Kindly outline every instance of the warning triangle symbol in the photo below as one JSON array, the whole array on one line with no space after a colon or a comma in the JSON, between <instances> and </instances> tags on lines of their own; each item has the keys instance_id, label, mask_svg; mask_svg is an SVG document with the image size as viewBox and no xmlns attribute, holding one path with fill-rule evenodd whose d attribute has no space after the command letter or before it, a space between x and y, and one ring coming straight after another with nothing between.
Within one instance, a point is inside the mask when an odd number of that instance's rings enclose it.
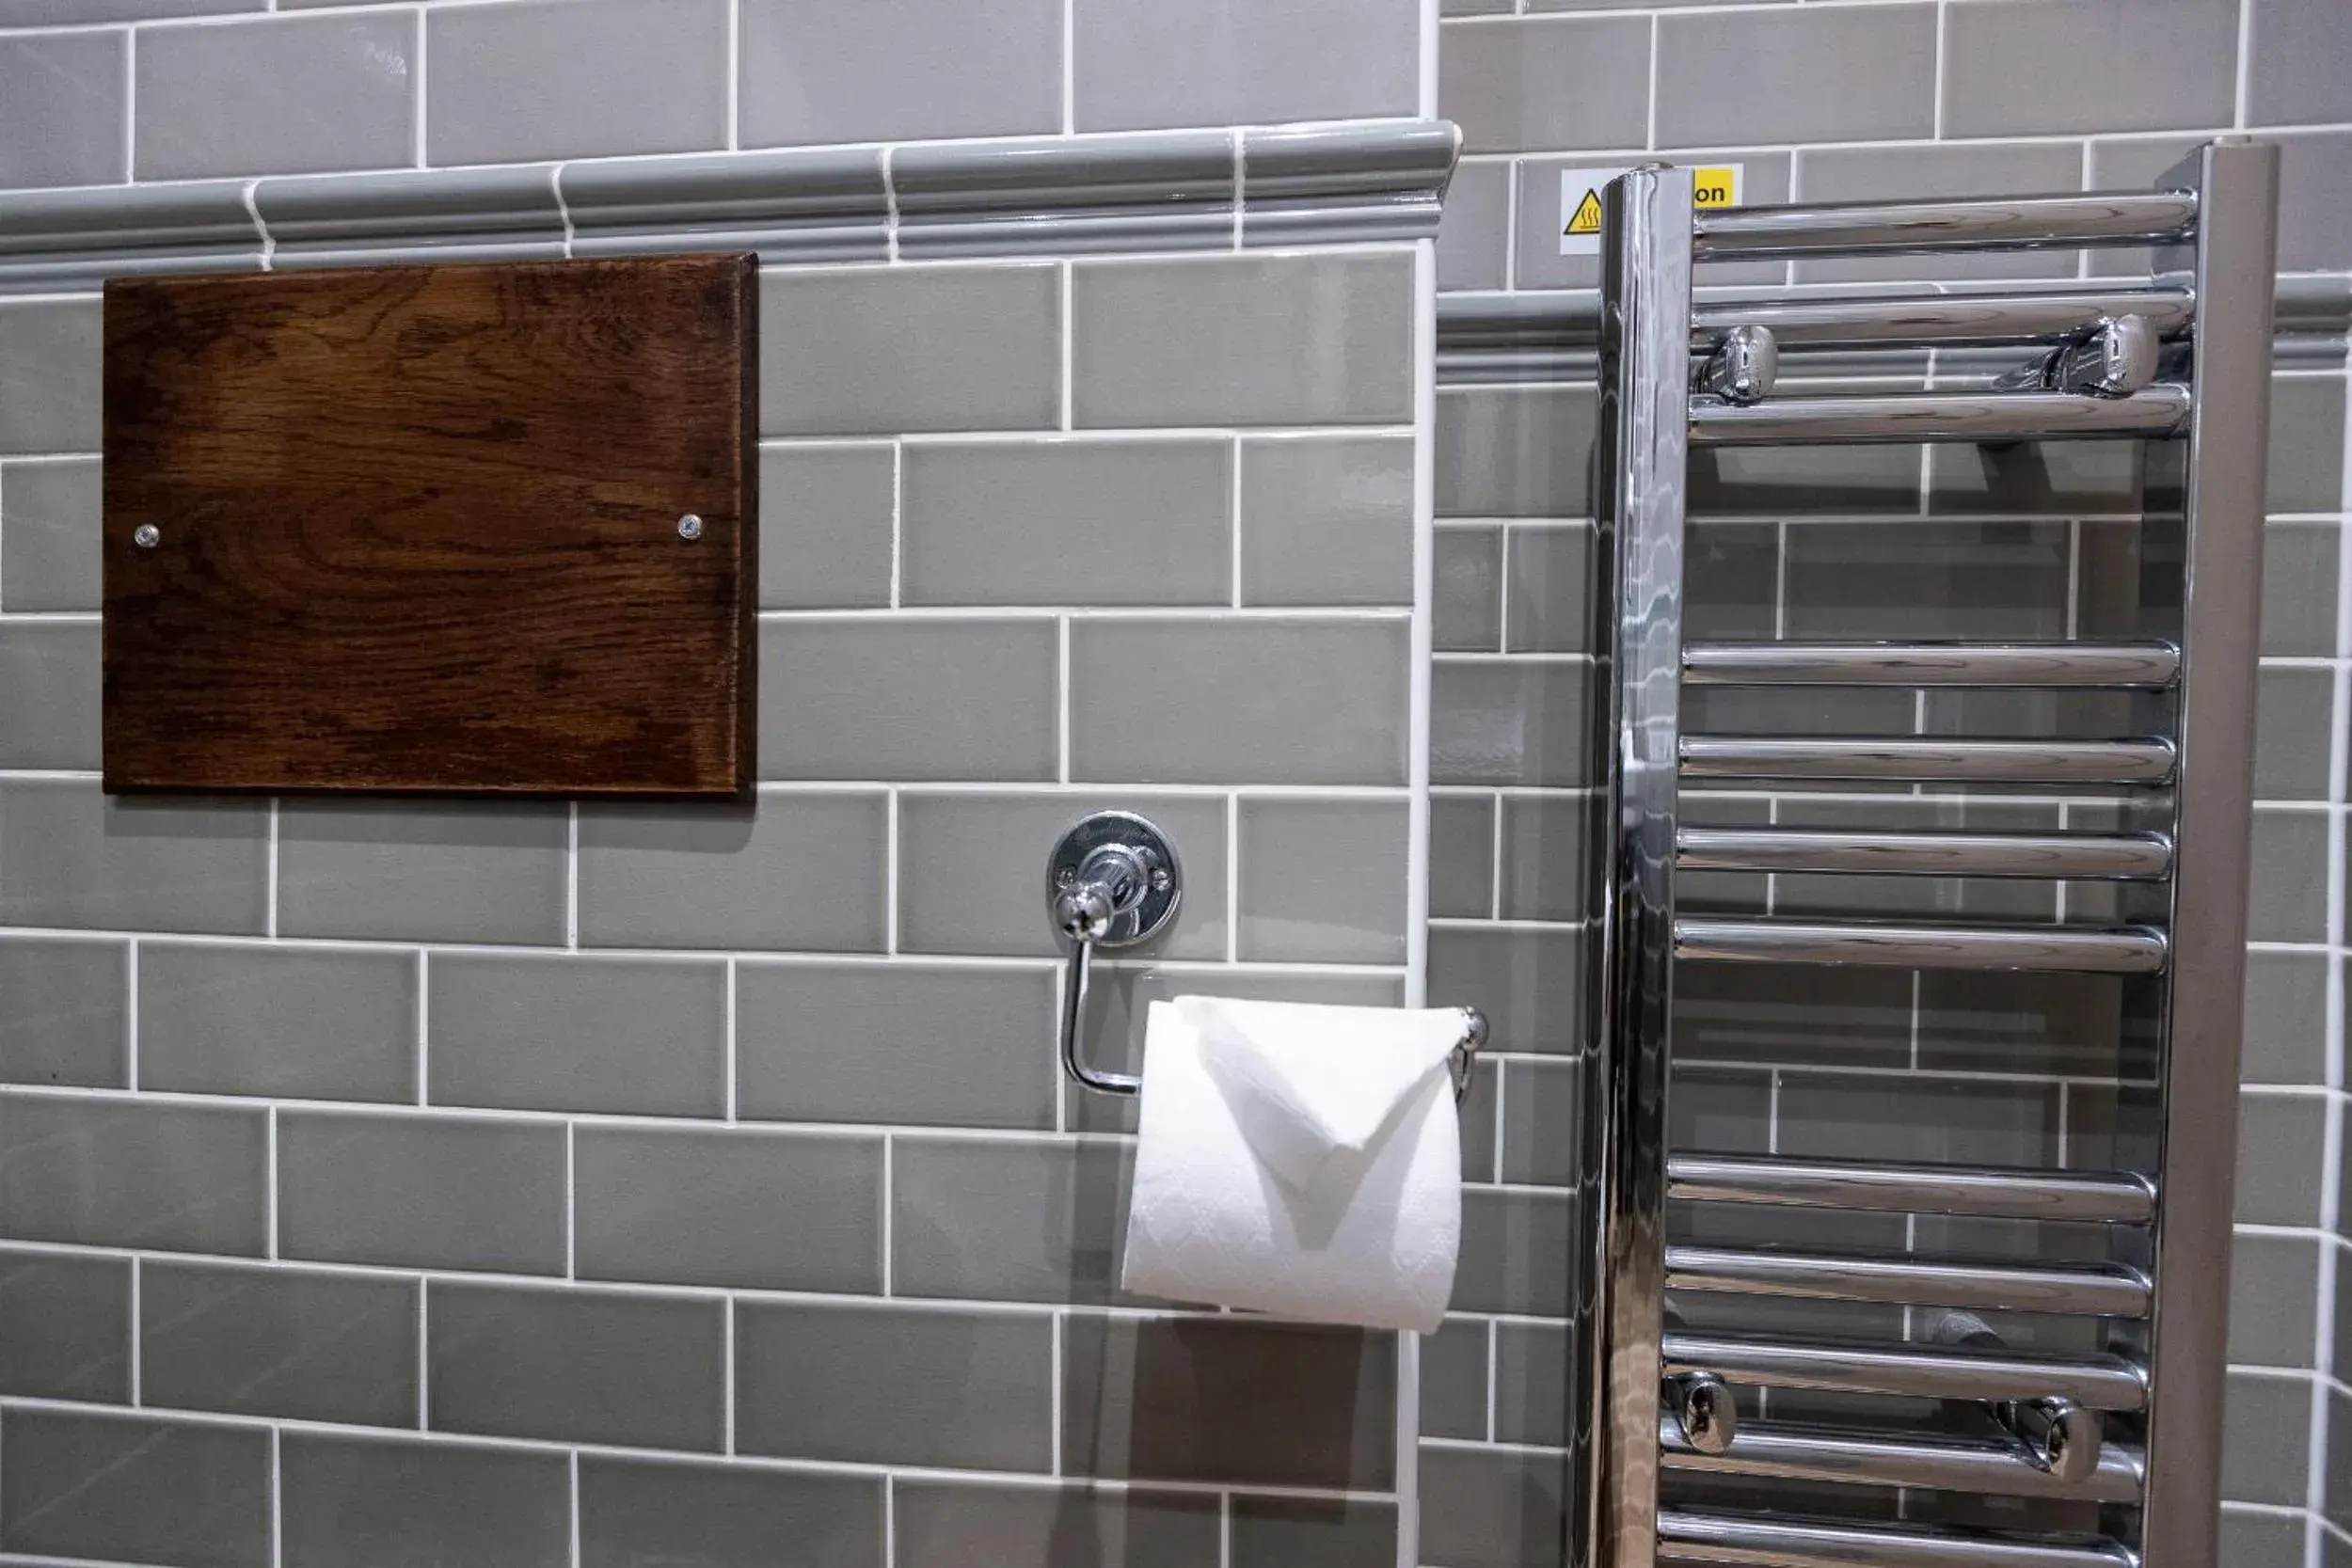
<instances>
[{"instance_id":1,"label":"warning triangle symbol","mask_svg":"<svg viewBox=\"0 0 2352 1568\"><path fill-rule=\"evenodd\" d=\"M1598 234L1601 227L1602 210L1597 190L1588 189L1573 214L1564 232L1569 235Z\"/></svg>"}]
</instances>

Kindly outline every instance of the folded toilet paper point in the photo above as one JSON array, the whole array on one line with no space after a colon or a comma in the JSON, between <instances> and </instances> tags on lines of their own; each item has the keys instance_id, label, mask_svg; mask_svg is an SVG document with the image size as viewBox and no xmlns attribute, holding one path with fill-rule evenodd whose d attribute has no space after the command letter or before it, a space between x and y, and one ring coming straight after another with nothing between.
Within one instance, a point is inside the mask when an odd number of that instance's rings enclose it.
<instances>
[{"instance_id":1,"label":"folded toilet paper point","mask_svg":"<svg viewBox=\"0 0 2352 1568\"><path fill-rule=\"evenodd\" d=\"M1120 1283L1127 1292L1320 1321L1430 1333L1439 1326L1452 1294L1461 1230L1460 1141L1448 1058L1464 1035L1461 1009L1397 1010L1186 996L1152 1004L1147 1016L1137 1148Z\"/></svg>"}]
</instances>

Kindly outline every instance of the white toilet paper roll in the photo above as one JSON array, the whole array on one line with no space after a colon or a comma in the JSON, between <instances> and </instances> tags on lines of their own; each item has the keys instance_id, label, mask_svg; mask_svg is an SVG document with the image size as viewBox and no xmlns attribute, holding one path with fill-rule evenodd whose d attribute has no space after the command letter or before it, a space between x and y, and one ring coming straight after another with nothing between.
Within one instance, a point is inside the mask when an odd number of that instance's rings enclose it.
<instances>
[{"instance_id":1,"label":"white toilet paper roll","mask_svg":"<svg viewBox=\"0 0 2352 1568\"><path fill-rule=\"evenodd\" d=\"M1137 1152L1121 1278L1129 1292L1266 1311L1309 1320L1430 1332L1438 1328L1451 1296L1460 1238L1459 1132L1446 1062L1464 1027L1459 1010L1407 1011L1183 997L1152 1005L1147 1023Z\"/></svg>"}]
</instances>

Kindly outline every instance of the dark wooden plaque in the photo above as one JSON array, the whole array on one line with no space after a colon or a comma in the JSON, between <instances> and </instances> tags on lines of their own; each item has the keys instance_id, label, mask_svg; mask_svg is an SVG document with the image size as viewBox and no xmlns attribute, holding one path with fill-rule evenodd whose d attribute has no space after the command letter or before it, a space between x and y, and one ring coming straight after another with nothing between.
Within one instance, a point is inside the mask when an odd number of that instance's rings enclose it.
<instances>
[{"instance_id":1,"label":"dark wooden plaque","mask_svg":"<svg viewBox=\"0 0 2352 1568\"><path fill-rule=\"evenodd\" d=\"M755 777L755 259L730 255L109 281L104 293L103 763L107 789L355 790L517 795L739 796Z\"/></svg>"}]
</instances>

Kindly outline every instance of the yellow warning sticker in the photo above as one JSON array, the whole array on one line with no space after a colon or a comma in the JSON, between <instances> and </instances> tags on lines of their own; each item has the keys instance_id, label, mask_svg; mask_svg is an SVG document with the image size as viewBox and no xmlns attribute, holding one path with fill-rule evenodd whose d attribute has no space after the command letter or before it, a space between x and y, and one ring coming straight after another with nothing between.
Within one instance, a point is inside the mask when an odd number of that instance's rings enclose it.
<instances>
[{"instance_id":1,"label":"yellow warning sticker","mask_svg":"<svg viewBox=\"0 0 2352 1568\"><path fill-rule=\"evenodd\" d=\"M1597 255L1602 220L1602 192L1609 182L1629 171L1629 166L1567 168L1560 171L1559 255ZM1744 165L1735 164L1692 168L1694 205L1701 209L1726 207L1740 203Z\"/></svg>"}]
</instances>

